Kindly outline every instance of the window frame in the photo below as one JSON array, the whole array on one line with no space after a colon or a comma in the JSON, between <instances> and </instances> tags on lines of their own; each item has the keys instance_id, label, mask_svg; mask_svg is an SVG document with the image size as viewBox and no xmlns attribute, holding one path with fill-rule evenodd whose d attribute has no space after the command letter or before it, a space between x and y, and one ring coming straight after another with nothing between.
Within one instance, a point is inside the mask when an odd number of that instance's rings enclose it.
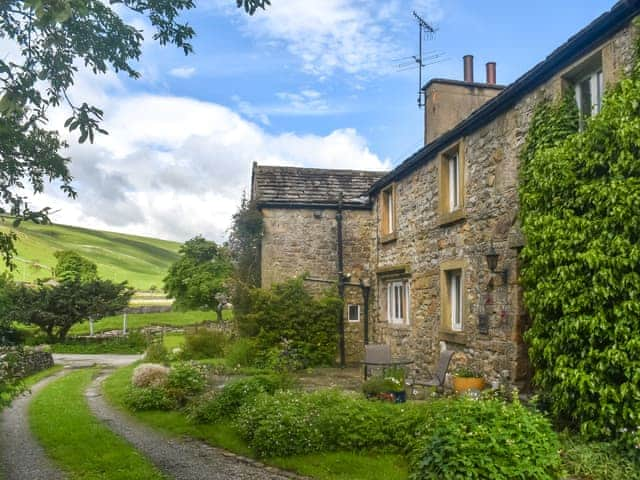
<instances>
[{"instance_id":1,"label":"window frame","mask_svg":"<svg viewBox=\"0 0 640 480\"><path fill-rule=\"evenodd\" d=\"M470 310L469 299L467 298L465 274L468 268L468 263L466 259L455 259L442 262L440 266L440 337L442 340L449 341L460 344L466 344L470 326L468 322ZM453 280L454 276L459 279L454 288ZM458 291L454 292L456 287ZM457 311L454 310L454 305Z\"/></svg>"},{"instance_id":2,"label":"window frame","mask_svg":"<svg viewBox=\"0 0 640 480\"><path fill-rule=\"evenodd\" d=\"M386 292L386 302L387 322L391 325L397 326L406 325L410 325L410 288L408 279L395 279L385 282ZM398 305L397 301L399 298L402 300ZM400 295L397 294L400 288Z\"/></svg>"},{"instance_id":3,"label":"window frame","mask_svg":"<svg viewBox=\"0 0 640 480\"><path fill-rule=\"evenodd\" d=\"M464 206L465 202L465 168L464 143L462 139L452 146L444 150L440 153L439 168L439 205L440 225L447 225L465 218Z\"/></svg>"},{"instance_id":4,"label":"window frame","mask_svg":"<svg viewBox=\"0 0 640 480\"><path fill-rule=\"evenodd\" d=\"M576 102L582 119L595 116L601 111L604 92L604 73L602 67L600 66L581 76L574 84ZM587 81L589 85L589 100L590 104L588 115L585 111L585 105L583 105L584 86Z\"/></svg>"},{"instance_id":5,"label":"window frame","mask_svg":"<svg viewBox=\"0 0 640 480\"><path fill-rule=\"evenodd\" d=\"M461 332L464 330L463 321L462 281L462 270L457 269L447 271L448 295L447 294L449 305L449 327L452 332Z\"/></svg>"},{"instance_id":6,"label":"window frame","mask_svg":"<svg viewBox=\"0 0 640 480\"><path fill-rule=\"evenodd\" d=\"M395 239L397 234L397 202L396 185L393 183L381 191L380 196L380 209L381 212L379 224L381 237L382 242L390 241Z\"/></svg>"},{"instance_id":7,"label":"window frame","mask_svg":"<svg viewBox=\"0 0 640 480\"><path fill-rule=\"evenodd\" d=\"M356 323L360 322L360 304L348 304L347 309L347 318L348 322L352 323ZM356 319L352 319L351 314L351 308L355 306L357 313L357 317Z\"/></svg>"}]
</instances>

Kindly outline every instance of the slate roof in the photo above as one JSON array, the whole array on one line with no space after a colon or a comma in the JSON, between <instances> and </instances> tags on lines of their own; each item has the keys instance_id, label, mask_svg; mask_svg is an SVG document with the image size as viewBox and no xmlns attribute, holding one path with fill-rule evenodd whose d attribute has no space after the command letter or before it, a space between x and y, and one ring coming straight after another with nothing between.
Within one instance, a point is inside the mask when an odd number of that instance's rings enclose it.
<instances>
[{"instance_id":1,"label":"slate roof","mask_svg":"<svg viewBox=\"0 0 640 480\"><path fill-rule=\"evenodd\" d=\"M258 208L271 207L306 207L310 208L337 205L339 193L343 193L343 205L347 208L369 208L369 197L367 193L373 184L389 172L361 171L272 166L261 166L254 163L252 178L252 199L256 201Z\"/></svg>"},{"instance_id":2,"label":"slate roof","mask_svg":"<svg viewBox=\"0 0 640 480\"><path fill-rule=\"evenodd\" d=\"M555 50L544 60L535 66L496 96L474 112L456 126L416 152L372 186L369 193L373 195L392 182L401 179L432 159L443 149L458 139L483 127L516 104L519 100L551 78L559 71L590 52L604 40L622 28L633 18L640 13L640 0L620 0L607 12L603 14Z\"/></svg>"}]
</instances>

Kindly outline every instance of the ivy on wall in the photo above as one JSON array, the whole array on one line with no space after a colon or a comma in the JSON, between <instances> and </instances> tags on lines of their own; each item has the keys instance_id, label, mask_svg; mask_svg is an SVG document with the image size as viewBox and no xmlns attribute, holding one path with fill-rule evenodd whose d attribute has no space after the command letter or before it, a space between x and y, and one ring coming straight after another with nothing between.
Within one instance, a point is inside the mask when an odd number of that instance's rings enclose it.
<instances>
[{"instance_id":1,"label":"ivy on wall","mask_svg":"<svg viewBox=\"0 0 640 480\"><path fill-rule=\"evenodd\" d=\"M640 418L640 61L630 75L608 91L600 114L586 121L582 131L578 131L578 112L570 96L556 103L544 102L537 107L521 157L520 201L522 227L528 243L522 252L522 281L525 292L525 303L534 323L526 336L534 372L534 381L540 390L542 399L558 422L594 438L622 438L638 445Z\"/></svg>"}]
</instances>

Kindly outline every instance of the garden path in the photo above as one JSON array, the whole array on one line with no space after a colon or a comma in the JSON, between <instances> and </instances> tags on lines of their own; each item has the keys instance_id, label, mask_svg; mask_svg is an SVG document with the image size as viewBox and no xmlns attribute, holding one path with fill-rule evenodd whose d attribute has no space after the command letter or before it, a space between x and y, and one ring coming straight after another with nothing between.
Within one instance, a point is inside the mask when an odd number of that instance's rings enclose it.
<instances>
[{"instance_id":1,"label":"garden path","mask_svg":"<svg viewBox=\"0 0 640 480\"><path fill-rule=\"evenodd\" d=\"M53 480L65 479L65 475L60 470L56 468L46 455L43 449L31 434L28 418L28 406L33 394L40 390L49 383L65 373L62 372L44 379L32 387L30 393L24 394L15 399L10 407L4 409L0 417L0 471L6 479Z\"/></svg>"},{"instance_id":2,"label":"garden path","mask_svg":"<svg viewBox=\"0 0 640 480\"><path fill-rule=\"evenodd\" d=\"M112 430L127 440L142 453L164 473L178 480L252 480L256 479L271 480L302 479L301 477L210 446L198 440L168 437L151 428L141 424L130 417L107 404L102 395L100 385L110 372L103 372L93 383L86 393L88 404L94 415L101 420Z\"/></svg>"}]
</instances>

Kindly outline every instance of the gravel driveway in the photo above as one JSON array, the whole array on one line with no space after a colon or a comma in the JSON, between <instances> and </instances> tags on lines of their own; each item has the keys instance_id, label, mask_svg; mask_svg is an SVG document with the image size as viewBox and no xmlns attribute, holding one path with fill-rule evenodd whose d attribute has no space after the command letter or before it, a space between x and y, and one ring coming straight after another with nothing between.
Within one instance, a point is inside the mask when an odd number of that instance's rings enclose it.
<instances>
[{"instance_id":1,"label":"gravel driveway","mask_svg":"<svg viewBox=\"0 0 640 480\"><path fill-rule=\"evenodd\" d=\"M75 368L88 367L95 365L104 365L118 367L128 365L143 358L143 355L131 355L109 354L53 354L54 363L58 364L67 365Z\"/></svg>"},{"instance_id":2,"label":"gravel driveway","mask_svg":"<svg viewBox=\"0 0 640 480\"><path fill-rule=\"evenodd\" d=\"M11 406L3 411L0 417L0 470L7 480L60 480L66 478L46 456L44 450L33 437L30 431L28 419L28 406L33 394L64 373L60 373L41 381L31 388L31 393L24 394L14 400Z\"/></svg>"},{"instance_id":3,"label":"gravel driveway","mask_svg":"<svg viewBox=\"0 0 640 480\"><path fill-rule=\"evenodd\" d=\"M93 383L86 393L89 406L95 416L105 422L110 429L124 438L148 458L164 473L177 480L247 480L251 479L270 480L300 479L304 478L260 463L210 446L200 441L168 437L151 428L141 424L125 414L118 411L107 404L101 394L100 384L108 374L103 372Z\"/></svg>"}]
</instances>

